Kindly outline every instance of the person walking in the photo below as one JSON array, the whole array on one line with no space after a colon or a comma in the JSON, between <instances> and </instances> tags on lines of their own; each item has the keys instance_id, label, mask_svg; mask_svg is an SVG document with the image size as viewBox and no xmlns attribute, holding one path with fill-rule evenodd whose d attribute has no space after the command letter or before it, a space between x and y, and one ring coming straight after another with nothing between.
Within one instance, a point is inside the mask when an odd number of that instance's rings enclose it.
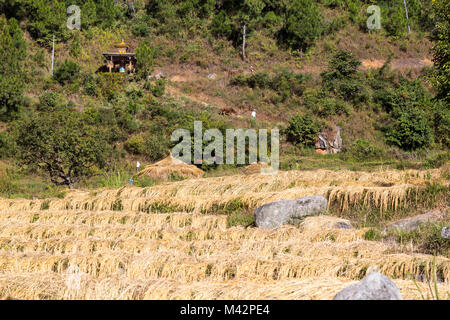
<instances>
[{"instance_id":1,"label":"person walking","mask_svg":"<svg viewBox=\"0 0 450 320\"><path fill-rule=\"evenodd\" d=\"M253 120L256 120L256 110L253 110L251 114Z\"/></svg>"}]
</instances>

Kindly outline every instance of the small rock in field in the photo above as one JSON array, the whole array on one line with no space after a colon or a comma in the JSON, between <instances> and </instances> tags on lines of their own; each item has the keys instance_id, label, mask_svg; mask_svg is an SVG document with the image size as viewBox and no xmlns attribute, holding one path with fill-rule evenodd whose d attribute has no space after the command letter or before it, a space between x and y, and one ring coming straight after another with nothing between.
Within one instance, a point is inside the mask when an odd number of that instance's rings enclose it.
<instances>
[{"instance_id":1,"label":"small rock in field","mask_svg":"<svg viewBox=\"0 0 450 320\"><path fill-rule=\"evenodd\" d=\"M334 227L340 229L352 229L353 227L349 224L345 222L341 222L343 221L339 222L338 222L334 224Z\"/></svg>"},{"instance_id":2,"label":"small rock in field","mask_svg":"<svg viewBox=\"0 0 450 320\"><path fill-rule=\"evenodd\" d=\"M450 227L444 227L441 232L441 236L445 239L450 239Z\"/></svg>"},{"instance_id":3,"label":"small rock in field","mask_svg":"<svg viewBox=\"0 0 450 320\"><path fill-rule=\"evenodd\" d=\"M158 79L162 79L166 77L165 76L162 72L160 72L153 77L158 80Z\"/></svg>"},{"instance_id":4,"label":"small rock in field","mask_svg":"<svg viewBox=\"0 0 450 320\"><path fill-rule=\"evenodd\" d=\"M435 222L441 220L443 217L442 212L438 210L430 211L423 214L403 219L393 222L388 225L388 228L393 229L410 231L416 229L422 224L428 222Z\"/></svg>"},{"instance_id":5,"label":"small rock in field","mask_svg":"<svg viewBox=\"0 0 450 320\"><path fill-rule=\"evenodd\" d=\"M350 286L346 288L341 291L335 296L333 300L402 300L402 297L398 288L389 278L377 272L373 272L368 275L360 282L356 284Z\"/></svg>"}]
</instances>

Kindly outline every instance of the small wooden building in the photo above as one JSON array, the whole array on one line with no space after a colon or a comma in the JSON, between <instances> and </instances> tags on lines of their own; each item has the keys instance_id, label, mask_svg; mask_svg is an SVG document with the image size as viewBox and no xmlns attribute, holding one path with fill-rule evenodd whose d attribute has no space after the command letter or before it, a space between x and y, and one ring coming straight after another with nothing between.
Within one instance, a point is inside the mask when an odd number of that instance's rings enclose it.
<instances>
[{"instance_id":1,"label":"small wooden building","mask_svg":"<svg viewBox=\"0 0 450 320\"><path fill-rule=\"evenodd\" d=\"M114 46L114 49L109 52L104 52L102 53L105 59L106 66L109 72L132 73L136 72L136 60L135 53L131 52L129 47L122 39L122 42Z\"/></svg>"}]
</instances>

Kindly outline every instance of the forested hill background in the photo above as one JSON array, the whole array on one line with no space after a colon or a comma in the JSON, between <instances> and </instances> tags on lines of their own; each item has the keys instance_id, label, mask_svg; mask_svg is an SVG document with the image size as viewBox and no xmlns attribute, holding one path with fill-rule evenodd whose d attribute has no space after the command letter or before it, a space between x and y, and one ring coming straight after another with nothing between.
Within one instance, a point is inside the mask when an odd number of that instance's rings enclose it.
<instances>
[{"instance_id":1,"label":"forested hill background","mask_svg":"<svg viewBox=\"0 0 450 320\"><path fill-rule=\"evenodd\" d=\"M309 0L138 0L132 1L94 0L0 0L0 196L7 197L54 195L58 185L79 186L120 186L131 177L136 159L146 164L165 157L173 145L169 137L176 128L193 129L193 120L202 120L204 128L282 128L281 169L335 168L370 169L381 165L399 168L440 166L448 162L450 138L449 83L449 40L450 2L446 0L406 0L409 17L407 21L403 1ZM104 63L102 53L124 39L137 54L137 74L110 74L103 72ZM340 154L323 156L314 154L314 140L319 132L336 124L342 129L343 149ZM372 4L381 8L381 29L368 30L366 20L372 15L366 11ZM66 22L72 15L66 8L76 4L81 10L81 30L69 29ZM232 166L203 166L210 176L239 169ZM55 37L55 70L51 76L52 37ZM244 25L246 32L245 60L242 51ZM136 185L149 185L157 182L148 180L136 181ZM257 111L257 120L251 119L252 109ZM159 73L165 76L160 79L149 77Z\"/></svg>"}]
</instances>

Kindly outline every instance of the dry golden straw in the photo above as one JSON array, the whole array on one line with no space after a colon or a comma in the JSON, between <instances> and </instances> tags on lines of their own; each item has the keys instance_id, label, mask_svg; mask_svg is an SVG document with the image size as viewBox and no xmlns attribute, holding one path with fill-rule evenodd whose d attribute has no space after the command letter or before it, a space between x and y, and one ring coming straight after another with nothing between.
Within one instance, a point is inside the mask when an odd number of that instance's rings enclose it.
<instances>
[{"instance_id":1,"label":"dry golden straw","mask_svg":"<svg viewBox=\"0 0 450 320\"><path fill-rule=\"evenodd\" d=\"M145 168L138 173L138 175L146 175L153 178L166 179L172 174L176 174L181 177L190 178L197 178L201 177L204 173L202 170L193 165L186 164L184 162L169 155L168 157L154 164L146 166Z\"/></svg>"},{"instance_id":2,"label":"dry golden straw","mask_svg":"<svg viewBox=\"0 0 450 320\"><path fill-rule=\"evenodd\" d=\"M290 199L316 194L323 194L345 211L355 204L364 204L384 210L404 207L413 189L422 187L431 179L447 185L440 170L378 171L372 173L318 170L283 172L273 175L250 174L227 177L193 179L163 184L147 188L126 187L118 189L101 189L94 192L79 190L69 191L64 199L30 200L0 199L0 299L14 298L19 299L331 299L339 290L360 280L375 266L398 285L404 299L421 299L420 294L410 276L418 279L434 277L434 264L439 278L438 288L441 298L447 299L450 291L450 258L419 254L412 248L407 251L383 242L365 240L364 236L368 229L341 229L336 227L337 222L351 223L342 218L323 215L306 218L298 227L285 226L272 230L227 226L228 216L207 213L237 201L246 206L253 207L275 200ZM431 298L427 283L418 282L424 294ZM70 279L76 279L77 285L70 285Z\"/></svg>"}]
</instances>

